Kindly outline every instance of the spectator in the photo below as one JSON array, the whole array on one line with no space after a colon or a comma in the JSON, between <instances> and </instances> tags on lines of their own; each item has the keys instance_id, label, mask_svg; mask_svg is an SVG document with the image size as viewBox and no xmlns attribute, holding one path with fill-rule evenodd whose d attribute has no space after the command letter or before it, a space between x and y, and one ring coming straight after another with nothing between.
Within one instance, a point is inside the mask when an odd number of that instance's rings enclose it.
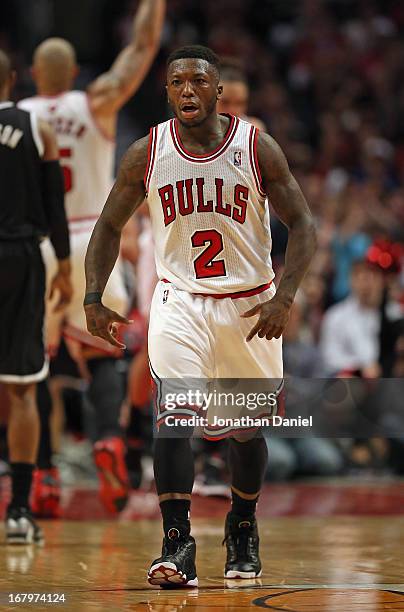
<instances>
[{"instance_id":1,"label":"spectator","mask_svg":"<svg viewBox=\"0 0 404 612\"><path fill-rule=\"evenodd\" d=\"M346 299L330 308L325 314L322 326L321 343L321 350L326 371L330 375L353 374L358 373L365 377L377 377L380 373L380 368L378 363L379 353L379 336L381 320L380 306L384 288L383 273L381 269L365 261L360 261L353 265L351 277L351 293Z\"/></svg>"}]
</instances>

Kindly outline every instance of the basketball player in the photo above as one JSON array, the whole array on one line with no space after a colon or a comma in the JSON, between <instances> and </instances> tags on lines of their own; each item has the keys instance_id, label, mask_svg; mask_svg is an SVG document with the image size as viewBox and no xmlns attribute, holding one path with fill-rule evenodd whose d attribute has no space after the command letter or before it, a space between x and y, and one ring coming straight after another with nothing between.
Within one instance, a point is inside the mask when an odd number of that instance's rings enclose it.
<instances>
[{"instance_id":1,"label":"basketball player","mask_svg":"<svg viewBox=\"0 0 404 612\"><path fill-rule=\"evenodd\" d=\"M39 420L36 403L36 384L47 376L48 364L44 354L43 335L45 272L39 245L39 239L49 232L51 243L57 258L57 271L50 285L51 293L58 293L57 311L63 308L71 299L72 291L70 279L69 238L64 206L63 181L58 159L58 150L55 136L49 125L37 119L34 114L16 108L10 100L10 95L15 79L8 57L0 50L0 180L1 184L0 207L0 382L5 384L10 406L8 429L8 442L12 484L12 495L6 518L6 543L15 544L39 542L43 539L42 532L31 517L29 498L39 439Z\"/></svg>"},{"instance_id":2,"label":"basketball player","mask_svg":"<svg viewBox=\"0 0 404 612\"><path fill-rule=\"evenodd\" d=\"M157 52L165 13L165 0L142 0L134 20L132 42L122 50L109 71L98 78L89 86L88 93L71 90L78 71L74 49L66 40L55 38L45 40L35 51L32 73L39 95L20 102L20 108L32 110L53 125L56 131L65 181L65 197L72 249L72 271L74 287L74 299L63 315L66 321L64 332L71 354L81 364L85 357L91 378L88 396L95 409L98 440L95 445L95 459L101 482L100 496L105 506L111 513L119 511L127 500L128 480L124 457L125 450L119 418L124 393L122 376L117 367L116 359L122 352L87 334L82 304L85 287L84 256L92 230L112 185L117 113L141 85ZM127 295L118 263L111 275L105 295L106 303L111 307L125 312L127 306ZM55 351L60 339L61 317L56 318L50 313L47 318L48 342ZM52 273L54 261L47 247L44 252L48 273ZM41 387L42 405L51 405L49 393ZM49 471L43 471L44 480L49 480Z\"/></svg>"},{"instance_id":3,"label":"basketball player","mask_svg":"<svg viewBox=\"0 0 404 612\"><path fill-rule=\"evenodd\" d=\"M223 87L223 92L218 102L217 109L219 113L227 113L244 119L260 130L267 131L264 124L258 117L247 116L250 92L248 82L244 72L236 60L229 59L221 62L221 84Z\"/></svg>"},{"instance_id":4,"label":"basketball player","mask_svg":"<svg viewBox=\"0 0 404 612\"><path fill-rule=\"evenodd\" d=\"M86 257L86 296L84 302L89 332L117 347L116 326L128 321L102 304L103 291L118 254L121 229L147 194L155 241L157 270L160 280L155 291L150 314L149 353L152 375L161 385L170 379L257 378L266 379L282 377L281 339L297 289L303 278L315 250L315 231L310 211L279 147L270 136L258 132L254 126L233 116L217 114L216 104L221 95L219 59L206 47L192 46L178 49L168 58L167 95L176 118L151 129L150 136L134 143L123 157L117 179L91 237ZM154 467L165 536L161 556L152 563L148 577L151 584L165 586L197 586L195 562L196 546L190 532L189 512L193 477L193 458L189 439L193 427L178 427L177 436L171 437L167 416L173 412L158 405L157 419L160 425L155 446ZM267 463L267 447L261 433L254 432L249 440L246 432L234 433L230 441L230 467L232 490L232 507L226 519L225 536L227 548L226 577L254 578L262 573L255 510ZM270 255L271 242L266 194L270 194L272 204L289 231L284 274L275 293ZM194 407L176 405L175 415L191 416Z\"/></svg>"},{"instance_id":5,"label":"basketball player","mask_svg":"<svg viewBox=\"0 0 404 612\"><path fill-rule=\"evenodd\" d=\"M236 58L226 58L221 60L220 77L220 84L224 87L217 104L217 112L223 114L231 114L246 120L260 130L267 132L265 125L259 118L247 115L250 92L247 77ZM223 477L227 447L224 440L213 443L209 440L204 440L202 446L202 473L200 478L196 480L193 491L205 496L218 496L229 497L229 488Z\"/></svg>"},{"instance_id":6,"label":"basketball player","mask_svg":"<svg viewBox=\"0 0 404 612\"><path fill-rule=\"evenodd\" d=\"M223 90L217 105L217 112L222 113L228 113L244 119L266 133L265 125L258 117L247 116L247 112L250 92L247 78L238 61L234 58L227 58L221 61L220 80ZM142 229L139 239L139 257L136 274L138 291L139 309L144 318L148 322L151 301L157 280L154 258L154 246L149 216L141 215ZM194 491L205 496L211 495L229 497L229 487L223 480L222 475L227 446L224 441L213 442L208 440L202 444L203 477L195 482ZM148 362L147 345L136 356L129 373L128 382L129 390L133 399L132 404L141 405L146 402L150 394L150 387L146 382L148 375Z\"/></svg>"}]
</instances>

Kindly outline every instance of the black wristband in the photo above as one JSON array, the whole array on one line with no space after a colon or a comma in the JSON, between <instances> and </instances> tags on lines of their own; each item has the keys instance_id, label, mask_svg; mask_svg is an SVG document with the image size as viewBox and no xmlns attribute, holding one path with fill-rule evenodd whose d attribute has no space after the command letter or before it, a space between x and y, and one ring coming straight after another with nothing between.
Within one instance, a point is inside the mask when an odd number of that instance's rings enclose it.
<instances>
[{"instance_id":1,"label":"black wristband","mask_svg":"<svg viewBox=\"0 0 404 612\"><path fill-rule=\"evenodd\" d=\"M89 305L92 304L101 303L102 301L102 293L100 292L92 292L86 294L83 302L83 306Z\"/></svg>"}]
</instances>

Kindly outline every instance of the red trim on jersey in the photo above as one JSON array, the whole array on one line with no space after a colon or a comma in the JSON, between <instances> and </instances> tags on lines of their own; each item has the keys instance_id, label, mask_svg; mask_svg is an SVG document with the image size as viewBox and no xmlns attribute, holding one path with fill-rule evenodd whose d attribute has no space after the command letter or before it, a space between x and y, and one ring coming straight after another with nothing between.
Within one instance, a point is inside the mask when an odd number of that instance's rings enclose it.
<instances>
[{"instance_id":1,"label":"red trim on jersey","mask_svg":"<svg viewBox=\"0 0 404 612\"><path fill-rule=\"evenodd\" d=\"M149 131L149 137L147 151L147 162L144 174L143 181L145 187L147 192L147 177L149 172L151 156L151 152L153 136L153 127L151 127Z\"/></svg>"},{"instance_id":2,"label":"red trim on jersey","mask_svg":"<svg viewBox=\"0 0 404 612\"><path fill-rule=\"evenodd\" d=\"M208 153L200 154L193 153L187 150L183 144L179 133L178 126L178 121L175 117L174 122L174 126L175 132L179 146L183 150L186 155L200 159L201 158L205 158L215 154L222 148L228 139L234 124L235 116L228 115L229 119L230 119L229 124L222 142L212 151Z\"/></svg>"},{"instance_id":3,"label":"red trim on jersey","mask_svg":"<svg viewBox=\"0 0 404 612\"><path fill-rule=\"evenodd\" d=\"M98 220L99 216L100 215L90 215L92 216L74 217L68 219L68 223L72 223L85 221L89 221Z\"/></svg>"},{"instance_id":4,"label":"red trim on jersey","mask_svg":"<svg viewBox=\"0 0 404 612\"><path fill-rule=\"evenodd\" d=\"M261 194L266 195L262 180L262 177L258 160L257 145L259 131L256 127L255 130L253 142L253 151L254 159L256 170L258 177Z\"/></svg>"},{"instance_id":5,"label":"red trim on jersey","mask_svg":"<svg viewBox=\"0 0 404 612\"><path fill-rule=\"evenodd\" d=\"M179 154L188 161L199 162L197 163L213 161L223 154L230 144L236 133L239 123L239 119L232 115L228 115L224 115L230 118L229 125L223 140L213 151L205 154L199 154L192 153L186 150L181 140L178 129L178 120L175 118L170 121L170 130L174 146Z\"/></svg>"},{"instance_id":6,"label":"red trim on jersey","mask_svg":"<svg viewBox=\"0 0 404 612\"><path fill-rule=\"evenodd\" d=\"M145 171L143 180L146 191L148 193L151 177L153 170L155 161L155 157L157 142L157 126L150 128L149 139L147 153L147 163Z\"/></svg>"},{"instance_id":7,"label":"red trim on jersey","mask_svg":"<svg viewBox=\"0 0 404 612\"><path fill-rule=\"evenodd\" d=\"M267 197L263 187L262 182L262 178L258 162L257 150L256 146L258 134L258 130L253 126L251 126L249 140L249 150L250 162L253 174L257 189L259 193L262 197Z\"/></svg>"},{"instance_id":8,"label":"red trim on jersey","mask_svg":"<svg viewBox=\"0 0 404 612\"><path fill-rule=\"evenodd\" d=\"M109 142L114 143L116 142L116 138L109 135L99 123L91 107L89 95L87 93L86 95L86 101L89 113L92 121L97 130L103 138L107 140Z\"/></svg>"},{"instance_id":9,"label":"red trim on jersey","mask_svg":"<svg viewBox=\"0 0 404 612\"><path fill-rule=\"evenodd\" d=\"M154 168L154 166L156 158L157 140L158 136L158 126L155 126L154 131L154 142L152 154L152 164L150 170L148 181L148 189L149 187L151 178Z\"/></svg>"},{"instance_id":10,"label":"red trim on jersey","mask_svg":"<svg viewBox=\"0 0 404 612\"><path fill-rule=\"evenodd\" d=\"M264 284L252 289L239 291L240 292L222 293L217 294L203 293L191 293L195 295L217 299L231 298L234 299L245 297L249 297L260 293L268 289L272 284L272 280L271 282ZM162 282L171 284L172 283L168 280L163 277Z\"/></svg>"}]
</instances>

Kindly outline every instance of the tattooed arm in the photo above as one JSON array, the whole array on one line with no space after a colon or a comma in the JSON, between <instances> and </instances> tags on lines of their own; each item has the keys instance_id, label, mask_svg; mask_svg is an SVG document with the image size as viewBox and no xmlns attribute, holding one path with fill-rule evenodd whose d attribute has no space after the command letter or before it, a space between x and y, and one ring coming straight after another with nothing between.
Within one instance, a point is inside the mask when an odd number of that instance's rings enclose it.
<instances>
[{"instance_id":1,"label":"tattooed arm","mask_svg":"<svg viewBox=\"0 0 404 612\"><path fill-rule=\"evenodd\" d=\"M313 219L305 199L295 179L289 169L285 156L277 143L268 135L260 132L257 145L258 161L262 176L263 187L280 219L288 228L288 240L285 258L285 268L276 294L273 299L246 312L243 316L247 317L259 314L259 319L247 337L247 341L251 340L257 333L260 338L279 338L283 332L289 317L289 312L297 290L305 275L316 249L316 238Z\"/></svg>"},{"instance_id":2,"label":"tattooed arm","mask_svg":"<svg viewBox=\"0 0 404 612\"><path fill-rule=\"evenodd\" d=\"M119 168L117 179L109 195L101 215L96 224L89 243L85 260L86 284L86 296L84 302L88 330L92 335L101 337L117 347L124 348L115 338L115 323L128 323L127 319L105 307L102 303L101 297L118 256L122 229L135 210L141 205L145 198L145 189L143 181L147 160L148 136L132 144L125 154Z\"/></svg>"}]
</instances>

